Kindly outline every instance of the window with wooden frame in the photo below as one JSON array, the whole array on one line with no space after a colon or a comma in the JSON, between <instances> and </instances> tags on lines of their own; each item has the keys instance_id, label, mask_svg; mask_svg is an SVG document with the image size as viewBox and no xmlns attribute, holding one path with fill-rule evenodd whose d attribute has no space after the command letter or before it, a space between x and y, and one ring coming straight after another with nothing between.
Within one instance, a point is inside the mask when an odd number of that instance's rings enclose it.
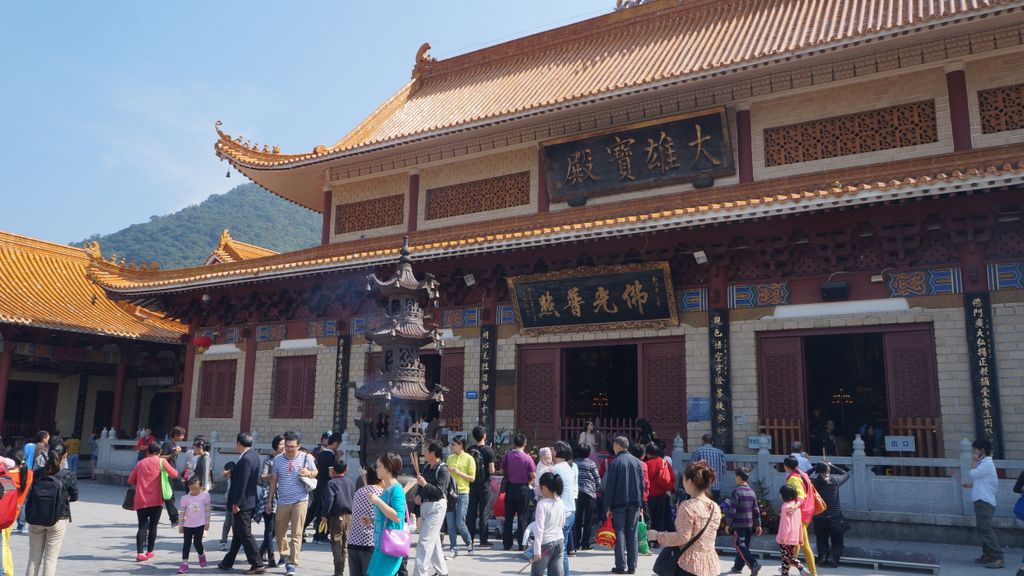
<instances>
[{"instance_id":1,"label":"window with wooden frame","mask_svg":"<svg viewBox=\"0 0 1024 576\"><path fill-rule=\"evenodd\" d=\"M271 412L271 418L295 418L307 419L313 417L316 385L316 354L305 356L293 356L276 358L275 362L274 393Z\"/></svg>"},{"instance_id":2,"label":"window with wooden frame","mask_svg":"<svg viewBox=\"0 0 1024 576\"><path fill-rule=\"evenodd\" d=\"M199 405L197 411L197 418L233 418L233 413L236 379L237 360L232 360L202 361L199 396Z\"/></svg>"}]
</instances>

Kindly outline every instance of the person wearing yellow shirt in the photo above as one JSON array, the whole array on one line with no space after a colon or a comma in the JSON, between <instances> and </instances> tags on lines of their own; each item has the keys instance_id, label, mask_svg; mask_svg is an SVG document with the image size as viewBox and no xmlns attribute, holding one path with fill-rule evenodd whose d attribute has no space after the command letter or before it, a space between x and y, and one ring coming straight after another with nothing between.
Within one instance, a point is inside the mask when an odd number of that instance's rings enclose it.
<instances>
[{"instance_id":1,"label":"person wearing yellow shirt","mask_svg":"<svg viewBox=\"0 0 1024 576\"><path fill-rule=\"evenodd\" d=\"M476 466L476 460L465 451L466 438L459 436L452 441L452 454L446 459L446 465L455 481L458 496L454 507L449 507L446 518L450 540L449 558L455 558L460 554L457 542L457 535L461 535L470 555L474 553L473 543L466 522L471 481L475 480Z\"/></svg>"},{"instance_id":2,"label":"person wearing yellow shirt","mask_svg":"<svg viewBox=\"0 0 1024 576\"><path fill-rule=\"evenodd\" d=\"M808 497L807 487L811 483L806 474L799 467L799 461L794 456L789 456L784 459L783 463L787 476L786 484L794 488L797 494L797 502L802 503ZM802 517L802 534L800 548L804 555L804 565L812 576L816 576L815 557L812 550L808 536L808 526L813 518Z\"/></svg>"},{"instance_id":3,"label":"person wearing yellow shirt","mask_svg":"<svg viewBox=\"0 0 1024 576\"><path fill-rule=\"evenodd\" d=\"M68 456L67 460L70 471L76 474L77 470L77 465L79 460L80 448L80 440L76 437L70 437L64 441L65 446Z\"/></svg>"}]
</instances>

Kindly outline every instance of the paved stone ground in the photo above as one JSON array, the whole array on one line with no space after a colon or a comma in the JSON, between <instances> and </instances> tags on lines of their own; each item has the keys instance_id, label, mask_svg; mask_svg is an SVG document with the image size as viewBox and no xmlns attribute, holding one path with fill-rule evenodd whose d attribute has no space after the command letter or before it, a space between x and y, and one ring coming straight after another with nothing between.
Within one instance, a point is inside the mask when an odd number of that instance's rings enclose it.
<instances>
[{"instance_id":1,"label":"paved stone ground","mask_svg":"<svg viewBox=\"0 0 1024 576\"><path fill-rule=\"evenodd\" d=\"M73 505L73 523L64 542L60 557L59 573L65 575L108 574L174 574L180 559L181 541L179 535L171 530L164 515L157 544L157 556L152 560L140 564L135 562L134 538L136 527L134 514L120 509L124 489L81 482L81 500ZM971 562L979 553L977 546L955 546L850 538L850 545L865 547L930 552L939 555L942 575L953 576L1015 574L1022 551L1009 549L1006 554L1008 566L1003 570L988 570ZM449 562L451 576L516 574L523 565L516 554L503 551L499 548L478 551L473 557L463 556ZM589 552L581 552L572 562L572 573L577 574L608 574L613 564L611 552L596 549ZM329 546L308 544L303 549L303 563L299 574L330 575L333 568ZM852 566L844 566L837 569L823 569L818 572L823 576L870 576L914 573L888 569L877 570ZM24 574L29 537L13 534L11 543L17 575ZM222 557L217 542L221 527L221 514L215 512L213 527L214 537L207 539L208 555L213 563ZM641 557L638 574L649 575L654 562L654 557ZM778 560L766 560L762 576L778 575ZM193 573L221 574L212 565L201 571L193 559ZM731 558L723 557L721 564L723 574L731 567ZM283 574L283 570L273 570L268 573Z\"/></svg>"}]
</instances>

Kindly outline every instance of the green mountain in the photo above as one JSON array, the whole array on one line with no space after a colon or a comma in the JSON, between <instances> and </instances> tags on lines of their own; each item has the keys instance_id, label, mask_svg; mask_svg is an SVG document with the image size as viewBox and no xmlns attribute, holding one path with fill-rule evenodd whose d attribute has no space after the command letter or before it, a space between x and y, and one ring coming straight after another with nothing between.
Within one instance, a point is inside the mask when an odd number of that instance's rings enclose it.
<instances>
[{"instance_id":1,"label":"green mountain","mask_svg":"<svg viewBox=\"0 0 1024 576\"><path fill-rule=\"evenodd\" d=\"M161 268L178 268L203 264L213 249L217 247L222 230L229 229L233 239L281 252L292 251L319 244L322 221L319 214L285 200L251 183L237 186L225 194L212 195L200 204L189 206L175 213L163 216L152 216L149 222L133 225L108 235L96 234L74 245L79 246L88 241L98 241L105 257L115 254L127 261L146 262L157 261Z\"/></svg>"}]
</instances>

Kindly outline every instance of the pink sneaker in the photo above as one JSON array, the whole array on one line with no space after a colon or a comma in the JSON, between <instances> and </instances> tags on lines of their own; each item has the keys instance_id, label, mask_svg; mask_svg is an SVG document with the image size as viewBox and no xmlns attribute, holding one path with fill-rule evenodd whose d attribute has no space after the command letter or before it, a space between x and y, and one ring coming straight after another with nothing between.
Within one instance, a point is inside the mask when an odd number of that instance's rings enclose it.
<instances>
[{"instance_id":1,"label":"pink sneaker","mask_svg":"<svg viewBox=\"0 0 1024 576\"><path fill-rule=\"evenodd\" d=\"M184 562L183 562L179 564L179 568L177 572L177 574L184 574L188 572L189 570L189 564Z\"/></svg>"},{"instance_id":2,"label":"pink sneaker","mask_svg":"<svg viewBox=\"0 0 1024 576\"><path fill-rule=\"evenodd\" d=\"M145 559L147 560L153 558L155 554L154 553L153 551L148 551L145 555Z\"/></svg>"},{"instance_id":3,"label":"pink sneaker","mask_svg":"<svg viewBox=\"0 0 1024 576\"><path fill-rule=\"evenodd\" d=\"M136 561L138 562L142 562L147 560L148 559L146 555L141 553L136 555Z\"/></svg>"},{"instance_id":4,"label":"pink sneaker","mask_svg":"<svg viewBox=\"0 0 1024 576\"><path fill-rule=\"evenodd\" d=\"M199 556L199 564L200 568L205 568L207 564L206 554L202 554L200 555Z\"/></svg>"}]
</instances>

